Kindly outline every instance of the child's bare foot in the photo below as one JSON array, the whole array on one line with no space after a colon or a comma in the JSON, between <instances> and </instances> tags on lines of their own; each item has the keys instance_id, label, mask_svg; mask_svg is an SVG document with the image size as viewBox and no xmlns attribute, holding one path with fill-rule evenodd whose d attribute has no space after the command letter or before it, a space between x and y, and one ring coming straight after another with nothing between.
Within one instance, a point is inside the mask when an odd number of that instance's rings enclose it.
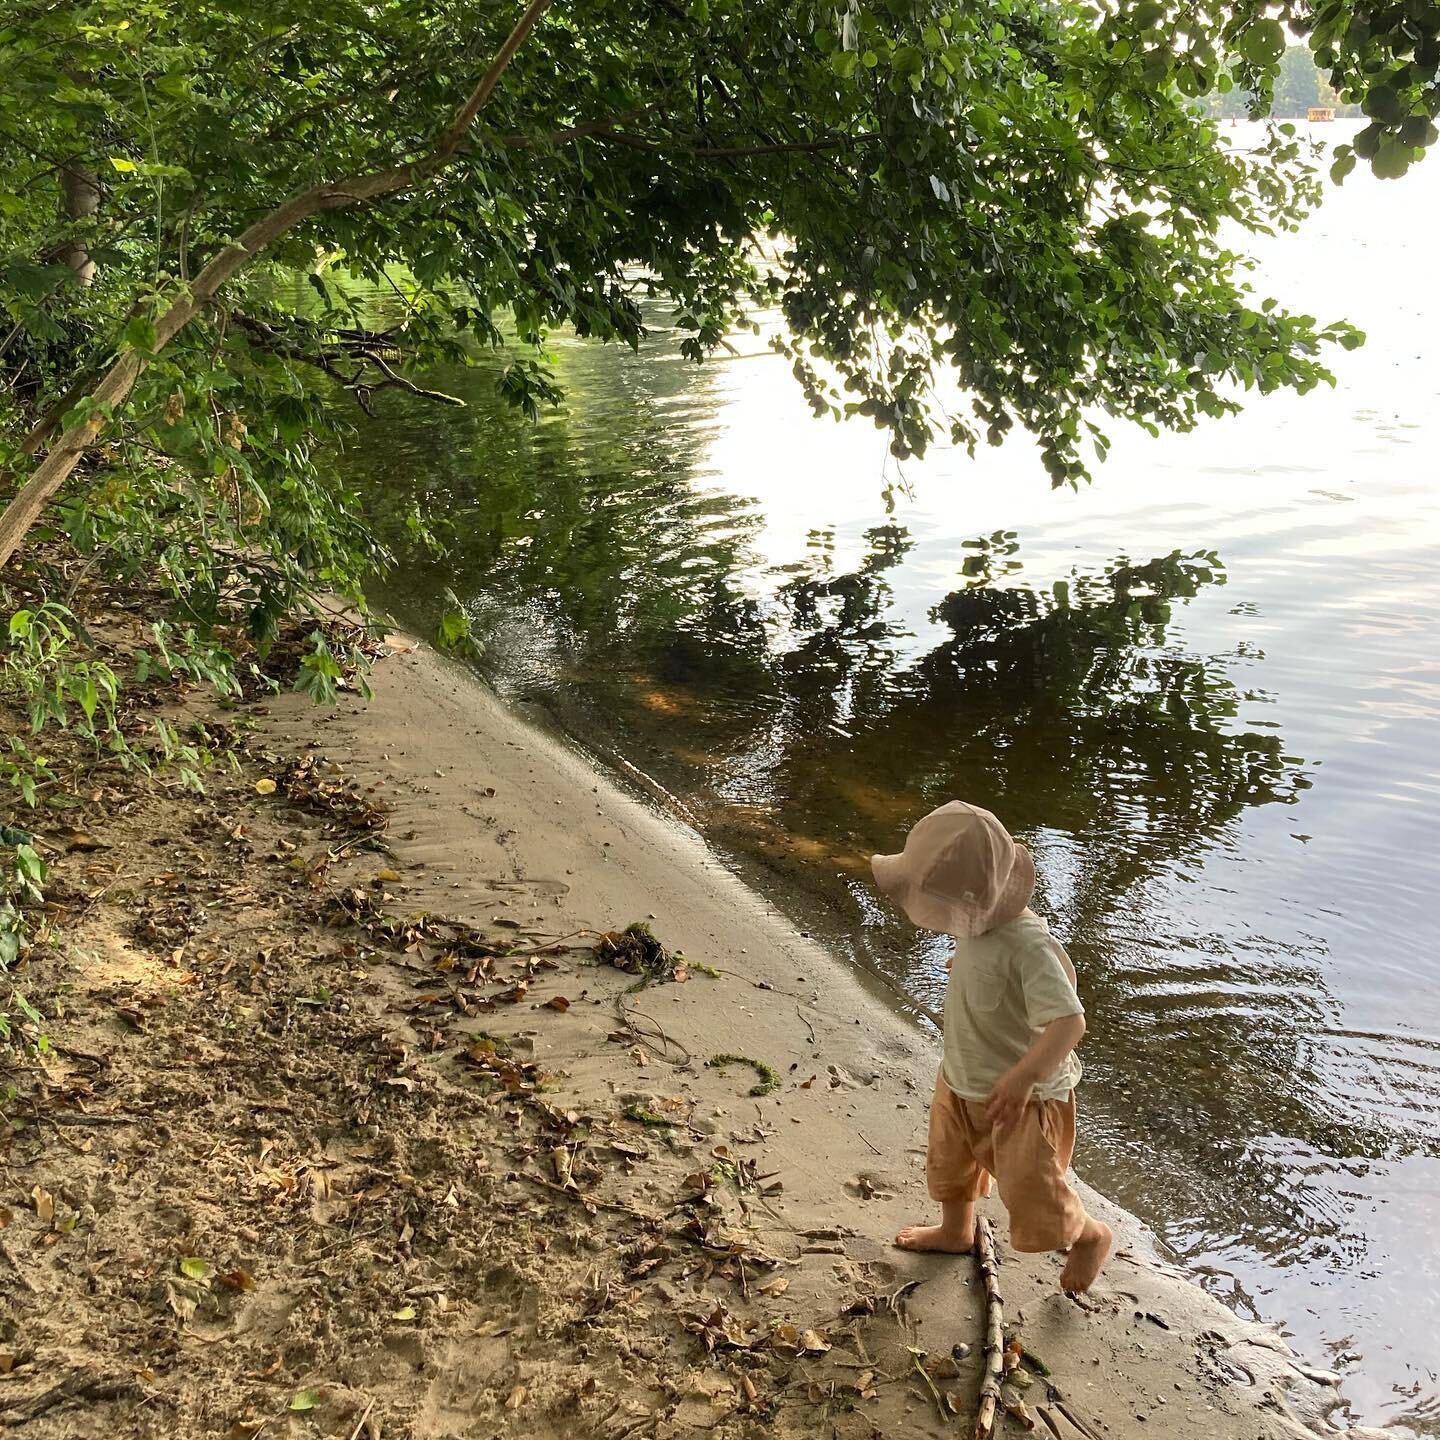
<instances>
[{"instance_id":1,"label":"child's bare foot","mask_svg":"<svg viewBox=\"0 0 1440 1440\"><path fill-rule=\"evenodd\" d=\"M1099 1276L1113 1244L1113 1233L1109 1226L1092 1218L1088 1218L1080 1236L1072 1246L1060 1276L1060 1288L1067 1293L1073 1294L1087 1291Z\"/></svg>"},{"instance_id":2,"label":"child's bare foot","mask_svg":"<svg viewBox=\"0 0 1440 1440\"><path fill-rule=\"evenodd\" d=\"M909 1251L960 1254L971 1253L974 1241L973 1225L966 1231L942 1224L928 1226L914 1225L906 1227L895 1236L894 1243L896 1247Z\"/></svg>"}]
</instances>

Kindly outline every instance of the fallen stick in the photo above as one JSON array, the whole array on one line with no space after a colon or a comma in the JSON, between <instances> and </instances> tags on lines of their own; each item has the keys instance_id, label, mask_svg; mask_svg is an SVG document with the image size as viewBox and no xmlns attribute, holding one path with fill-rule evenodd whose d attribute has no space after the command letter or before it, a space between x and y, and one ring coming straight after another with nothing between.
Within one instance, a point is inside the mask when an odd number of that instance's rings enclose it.
<instances>
[{"instance_id":1,"label":"fallen stick","mask_svg":"<svg viewBox=\"0 0 1440 1440\"><path fill-rule=\"evenodd\" d=\"M49 1389L25 1401L18 1401L7 1408L0 1409L0 1422L17 1426L37 1418L52 1409L76 1400L99 1401L118 1399L138 1392L140 1388L135 1381L128 1378L98 1375L81 1371L75 1373Z\"/></svg>"},{"instance_id":2,"label":"fallen stick","mask_svg":"<svg viewBox=\"0 0 1440 1440\"><path fill-rule=\"evenodd\" d=\"M371 1397L366 1405L350 1435L349 1440L358 1440L375 1404L375 1398Z\"/></svg>"},{"instance_id":3,"label":"fallen stick","mask_svg":"<svg viewBox=\"0 0 1440 1440\"><path fill-rule=\"evenodd\" d=\"M1004 1347L1003 1304L998 1282L998 1263L995 1251L993 1229L989 1217L978 1217L976 1225L976 1252L987 1298L987 1317L983 1350L985 1364L980 1389L974 1433L975 1440L988 1440L992 1434L1000 1395Z\"/></svg>"},{"instance_id":4,"label":"fallen stick","mask_svg":"<svg viewBox=\"0 0 1440 1440\"><path fill-rule=\"evenodd\" d=\"M911 1347L910 1352L913 1372L922 1380L929 1395L936 1408L942 1425L946 1424L950 1417L943 1397L933 1379L925 1368L923 1361L923 1353Z\"/></svg>"}]
</instances>

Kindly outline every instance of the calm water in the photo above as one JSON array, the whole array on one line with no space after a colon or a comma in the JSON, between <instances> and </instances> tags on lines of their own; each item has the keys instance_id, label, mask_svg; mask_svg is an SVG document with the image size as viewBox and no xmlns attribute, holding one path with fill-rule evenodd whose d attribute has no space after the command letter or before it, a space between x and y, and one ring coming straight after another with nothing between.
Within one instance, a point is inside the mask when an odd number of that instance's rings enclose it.
<instances>
[{"instance_id":1,"label":"calm water","mask_svg":"<svg viewBox=\"0 0 1440 1440\"><path fill-rule=\"evenodd\" d=\"M657 309L654 337L636 357L565 339L556 343L569 406L532 428L493 401L491 370L436 377L470 398L465 412L392 400L345 460L383 517L411 503L454 522L455 549L444 566L408 554L401 582L379 597L413 624L429 624L448 585L461 595L489 648L483 667L504 692L544 702L574 731L656 777L775 899L931 1010L943 993L943 949L875 908L862 857L898 845L910 820L954 795L992 805L1036 850L1043 906L1075 956L1090 1017L1081 1173L1144 1219L1236 1309L1282 1321L1303 1351L1344 1371L1355 1417L1440 1434L1440 782L1440 372L1440 300L1432 281L1440 176L1434 159L1401 184L1352 177L1305 234L1267 244L1259 284L1324 320L1343 315L1370 332L1366 350L1333 356L1340 388L1302 399L1280 396L1186 438L1117 433L1112 458L1085 494L1054 493L1023 444L971 461L944 450L898 472L872 428L812 421L783 365L747 339L740 355L697 370L680 359ZM888 513L881 495L896 480L907 486Z\"/></svg>"}]
</instances>

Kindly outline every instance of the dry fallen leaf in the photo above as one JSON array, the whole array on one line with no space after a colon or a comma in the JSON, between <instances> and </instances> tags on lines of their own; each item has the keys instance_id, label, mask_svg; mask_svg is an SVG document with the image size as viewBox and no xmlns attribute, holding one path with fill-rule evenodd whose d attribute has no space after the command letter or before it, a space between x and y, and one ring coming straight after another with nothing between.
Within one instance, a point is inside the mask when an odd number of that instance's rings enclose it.
<instances>
[{"instance_id":1,"label":"dry fallen leaf","mask_svg":"<svg viewBox=\"0 0 1440 1440\"><path fill-rule=\"evenodd\" d=\"M166 1296L168 1304L182 1324L187 1324L196 1312L198 1301L195 1291L200 1291L203 1295L203 1290L193 1282L181 1277L177 1277L166 1282Z\"/></svg>"},{"instance_id":2,"label":"dry fallen leaf","mask_svg":"<svg viewBox=\"0 0 1440 1440\"><path fill-rule=\"evenodd\" d=\"M820 1333L813 1329L807 1329L801 1333L799 1339L800 1347L803 1353L810 1354L826 1354L831 1348L829 1343Z\"/></svg>"},{"instance_id":3,"label":"dry fallen leaf","mask_svg":"<svg viewBox=\"0 0 1440 1440\"><path fill-rule=\"evenodd\" d=\"M568 1148L561 1146L552 1151L551 1159L556 1179L560 1186L567 1189L574 1188L573 1171L573 1158Z\"/></svg>"},{"instance_id":4,"label":"dry fallen leaf","mask_svg":"<svg viewBox=\"0 0 1440 1440\"><path fill-rule=\"evenodd\" d=\"M54 1196L38 1184L33 1187L31 1194L37 1217L43 1223L47 1224L53 1221L55 1213L55 1203Z\"/></svg>"},{"instance_id":5,"label":"dry fallen leaf","mask_svg":"<svg viewBox=\"0 0 1440 1440\"><path fill-rule=\"evenodd\" d=\"M13 1352L7 1351L0 1351L0 1374L9 1374L13 1369L16 1363L17 1357Z\"/></svg>"},{"instance_id":6,"label":"dry fallen leaf","mask_svg":"<svg viewBox=\"0 0 1440 1440\"><path fill-rule=\"evenodd\" d=\"M546 1002L547 1007L562 1013L569 1010L571 1003L568 998L562 995L556 995Z\"/></svg>"},{"instance_id":7,"label":"dry fallen leaf","mask_svg":"<svg viewBox=\"0 0 1440 1440\"><path fill-rule=\"evenodd\" d=\"M277 784L273 779L263 778L256 782L254 788L256 793L263 795L267 795L275 793L277 789ZM303 1393L314 1393L312 1392L300 1392Z\"/></svg>"},{"instance_id":8,"label":"dry fallen leaf","mask_svg":"<svg viewBox=\"0 0 1440 1440\"><path fill-rule=\"evenodd\" d=\"M788 1278L779 1277L758 1288L760 1293L770 1297L776 1297L784 1293L789 1288L790 1282Z\"/></svg>"},{"instance_id":9,"label":"dry fallen leaf","mask_svg":"<svg viewBox=\"0 0 1440 1440\"><path fill-rule=\"evenodd\" d=\"M527 1387L523 1385L516 1385L509 1395L504 1403L504 1408L511 1411L518 1410L524 1403L527 1393Z\"/></svg>"},{"instance_id":10,"label":"dry fallen leaf","mask_svg":"<svg viewBox=\"0 0 1440 1440\"><path fill-rule=\"evenodd\" d=\"M1007 1385L1001 1392L1001 1406L1007 1416L1021 1425L1025 1430L1030 1431L1036 1429L1036 1421L1023 1400Z\"/></svg>"}]
</instances>

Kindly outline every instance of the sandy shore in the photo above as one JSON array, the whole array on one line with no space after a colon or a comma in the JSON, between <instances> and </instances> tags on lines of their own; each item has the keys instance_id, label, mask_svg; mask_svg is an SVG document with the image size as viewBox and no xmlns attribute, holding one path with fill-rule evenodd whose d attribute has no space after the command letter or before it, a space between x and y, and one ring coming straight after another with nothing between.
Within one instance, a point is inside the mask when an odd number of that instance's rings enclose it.
<instances>
[{"instance_id":1,"label":"sandy shore","mask_svg":"<svg viewBox=\"0 0 1440 1440\"><path fill-rule=\"evenodd\" d=\"M887 1244L899 1224L928 1214L922 1174L925 1104L937 1061L933 1046L858 975L805 937L725 869L694 832L619 784L570 744L501 702L466 670L421 646L380 666L374 702L321 726L322 745L396 805L397 852L418 876L404 903L442 907L482 923L499 915L556 936L648 918L667 945L723 974L647 993L643 1005L658 1038L642 1069L571 1028L543 1058L563 1071L569 1100L593 1105L598 1091L683 1095L717 1137L754 1142L756 1167L784 1185L753 1218L761 1245L799 1259L818 1303L861 1280L872 1289L923 1280L910 1303L918 1349L945 1356L958 1342L978 1346L982 1323L979 1283L970 1260L907 1256ZM1253 1437L1333 1432L1339 1422L1334 1384L1293 1357L1274 1331L1241 1321L1183 1276L1162 1264L1134 1219L1087 1190L1087 1203L1117 1229L1119 1251L1084 1307L1058 1291L1059 1257L1006 1256L1002 1274L1009 1319L1050 1367L1074 1417L1100 1434ZM729 1051L763 1060L783 1078L773 1095L751 1100L736 1075L705 1069L705 1058ZM313 731L314 713L290 706L273 722L296 739ZM919 1432L937 1423L909 1396L903 1418ZM843 1237L827 1249L795 1242L806 1231ZM1004 1243L1004 1209L989 1206Z\"/></svg>"},{"instance_id":2,"label":"sandy shore","mask_svg":"<svg viewBox=\"0 0 1440 1440\"><path fill-rule=\"evenodd\" d=\"M973 1258L904 1255L888 1243L900 1224L924 1216L923 1136L935 1047L858 974L799 932L721 864L698 836L443 658L409 644L376 667L374 700L320 712L294 695L242 706L209 735L233 762L210 770L203 794L117 772L86 781L83 800L48 834L47 931L15 976L46 1018L46 1048L0 1053L0 1428L41 1440L112 1434L147 1440L573 1440L797 1440L971 1434L983 1352L986 1293ZM1334 1382L1162 1264L1129 1218L1091 1194L1121 1247L1083 1305L1060 1294L1058 1256L1011 1256L995 1203L1007 1328L1026 1354L1012 1397L1048 1440L1150 1436L1253 1440L1335 1433L1342 1410ZM645 977L616 964L599 938L641 920L684 962Z\"/></svg>"}]
</instances>

